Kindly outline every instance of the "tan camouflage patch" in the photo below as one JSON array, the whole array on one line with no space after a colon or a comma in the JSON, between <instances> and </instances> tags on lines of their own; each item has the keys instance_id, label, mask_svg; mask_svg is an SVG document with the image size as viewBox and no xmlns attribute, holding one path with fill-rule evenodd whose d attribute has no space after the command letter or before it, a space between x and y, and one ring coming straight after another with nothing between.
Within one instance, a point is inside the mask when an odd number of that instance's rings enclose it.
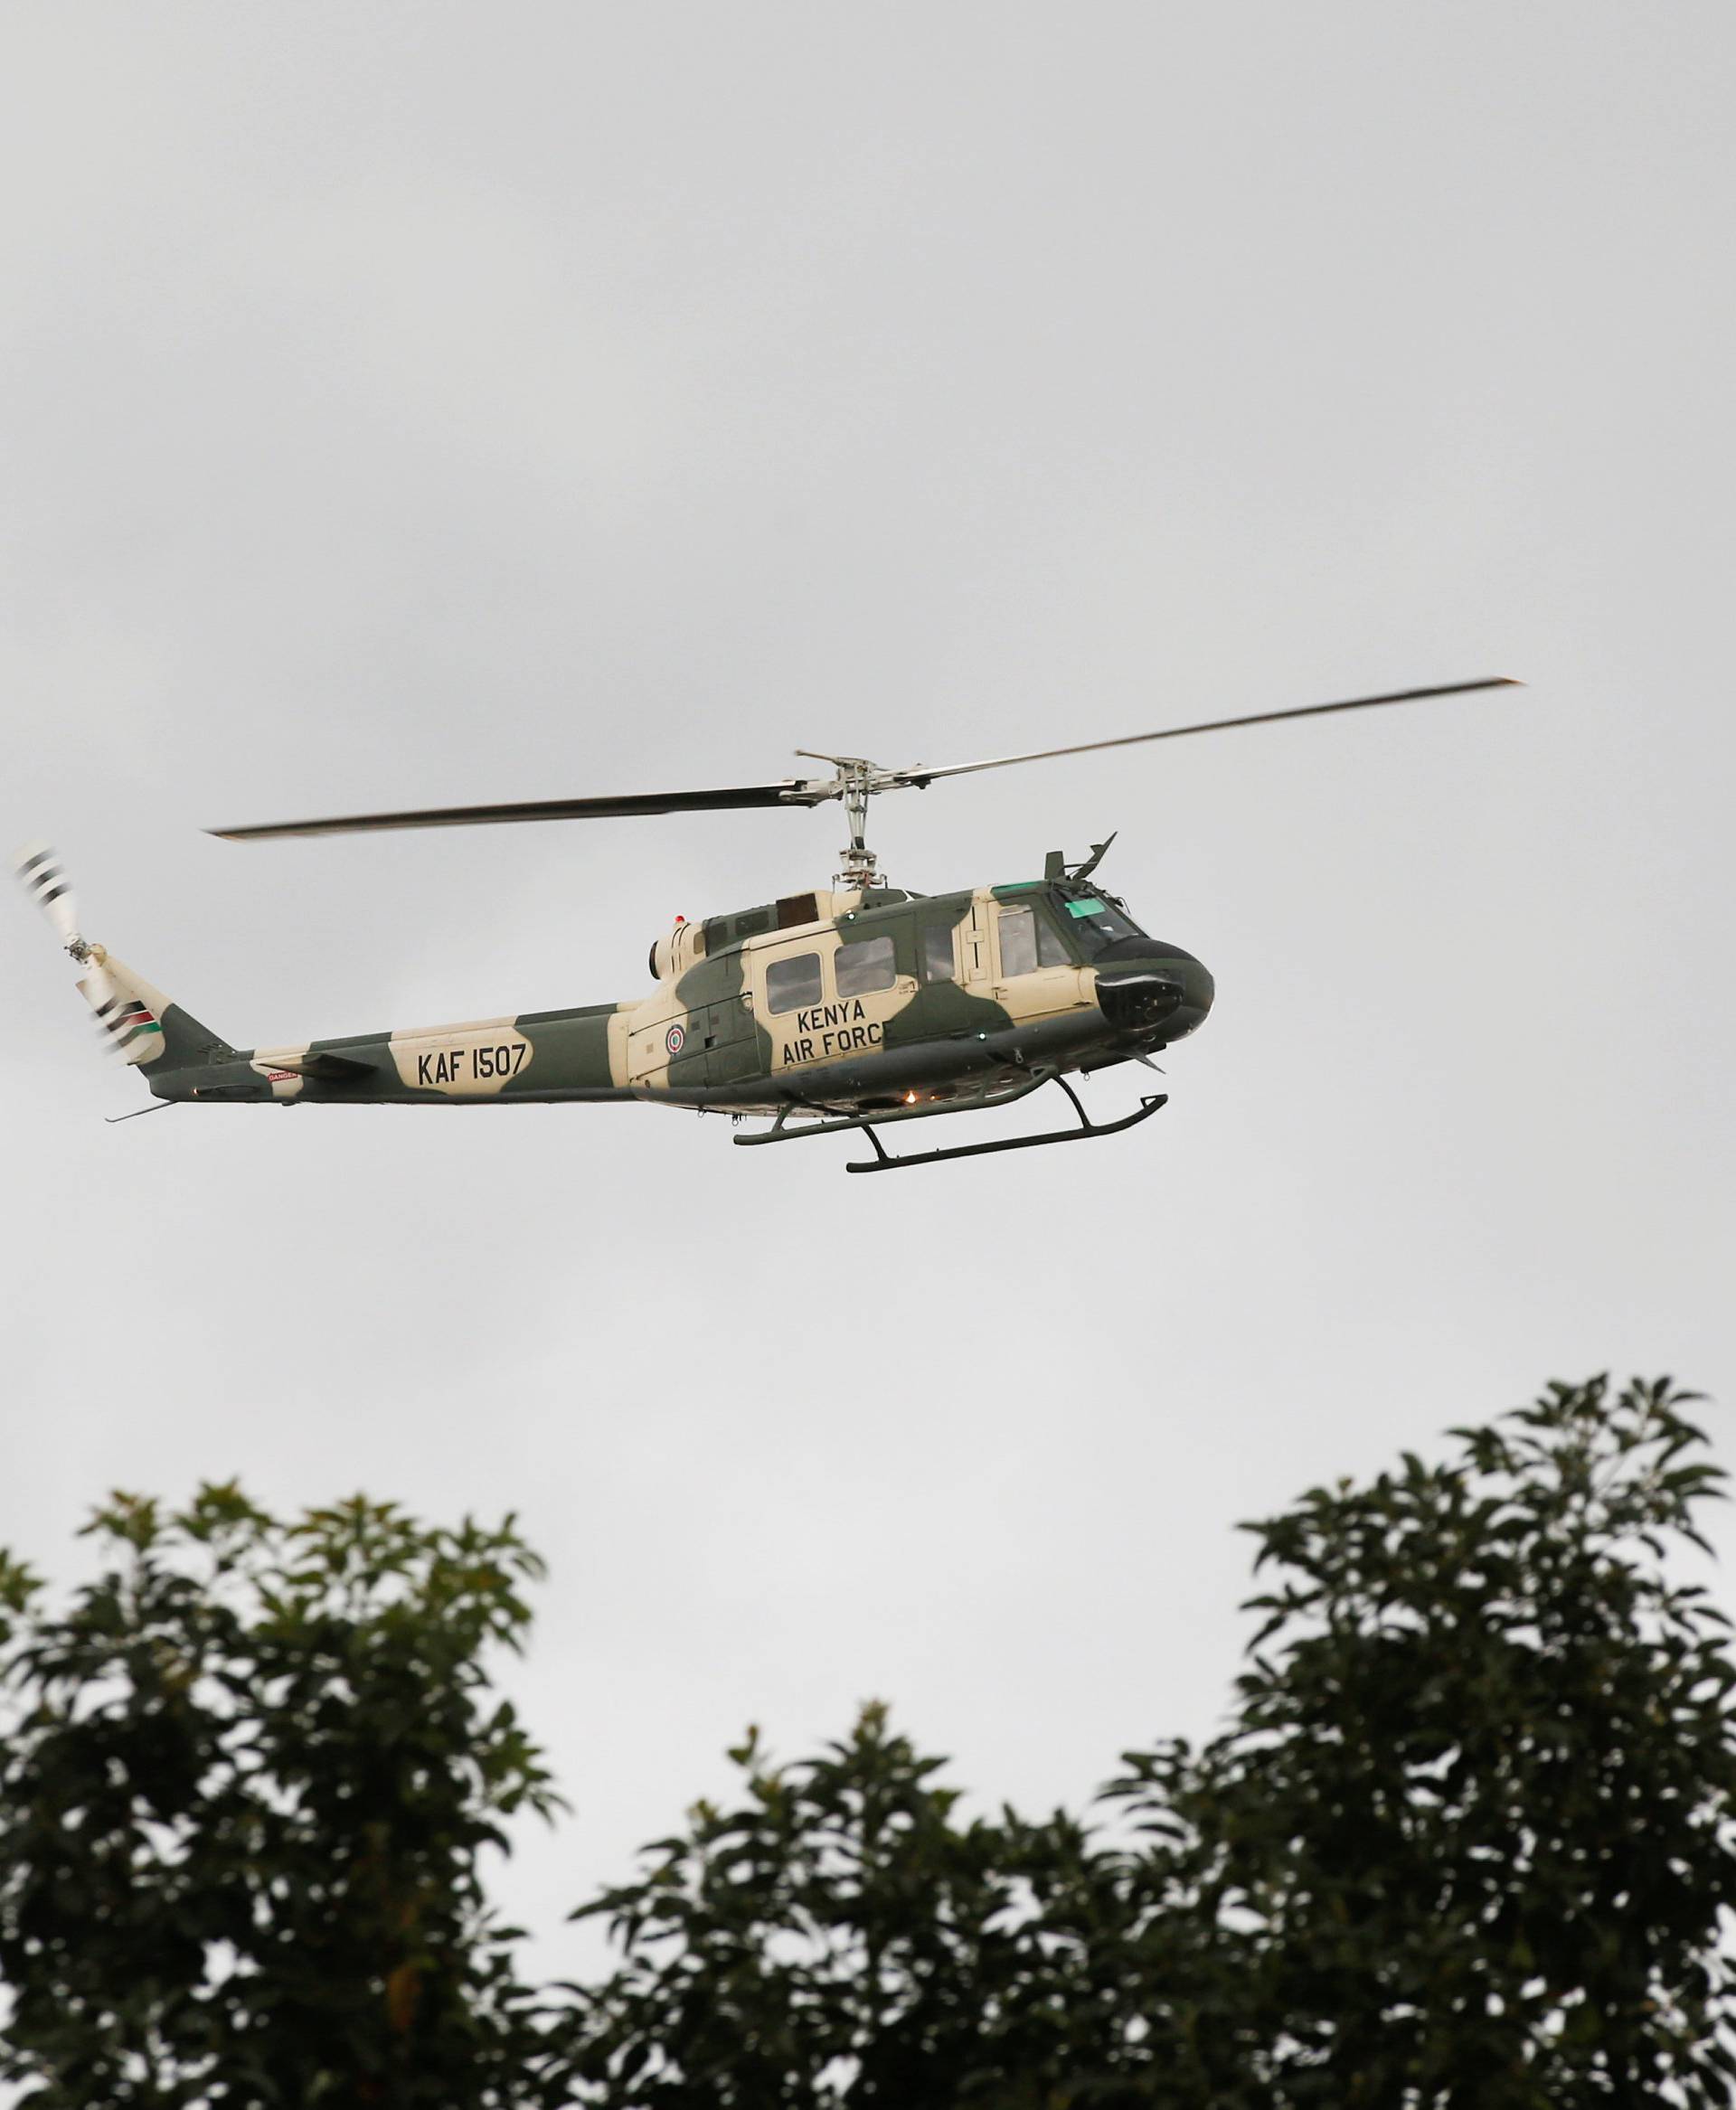
<instances>
[{"instance_id":1,"label":"tan camouflage patch","mask_svg":"<svg viewBox=\"0 0 1736 2110\"><path fill-rule=\"evenodd\" d=\"M112 1037L126 1062L143 1066L162 1059L166 1050L163 1024L171 1005L168 998L100 946L90 948L90 958L99 971L76 984Z\"/></svg>"},{"instance_id":2,"label":"tan camouflage patch","mask_svg":"<svg viewBox=\"0 0 1736 2110\"><path fill-rule=\"evenodd\" d=\"M433 1090L453 1098L486 1098L497 1096L507 1082L524 1074L534 1054L532 1041L511 1017L392 1034L388 1047L401 1082L409 1090Z\"/></svg>"},{"instance_id":3,"label":"tan camouflage patch","mask_svg":"<svg viewBox=\"0 0 1736 2110\"><path fill-rule=\"evenodd\" d=\"M308 1044L256 1050L247 1066L267 1079L272 1086L272 1097L277 1099L293 1098L302 1091L306 1081L304 1077L282 1065L304 1060L309 1052Z\"/></svg>"}]
</instances>

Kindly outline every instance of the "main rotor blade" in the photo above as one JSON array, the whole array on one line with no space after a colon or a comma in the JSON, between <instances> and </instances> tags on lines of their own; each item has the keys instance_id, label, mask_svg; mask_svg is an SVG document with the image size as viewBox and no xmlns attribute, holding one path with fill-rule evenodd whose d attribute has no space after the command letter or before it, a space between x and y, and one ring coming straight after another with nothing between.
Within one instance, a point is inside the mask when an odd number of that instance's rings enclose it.
<instances>
[{"instance_id":1,"label":"main rotor blade","mask_svg":"<svg viewBox=\"0 0 1736 2110\"><path fill-rule=\"evenodd\" d=\"M902 769L885 773L901 784L923 787L934 780L1019 763L1118 748L1216 730L1350 711L1501 687L1524 685L1512 676L1490 678L1246 715L1164 729L1154 731L942 768Z\"/></svg>"},{"instance_id":2,"label":"main rotor blade","mask_svg":"<svg viewBox=\"0 0 1736 2110\"><path fill-rule=\"evenodd\" d=\"M692 791L424 809L208 830L210 834L232 842L288 836L317 836L344 833L574 819L626 817L746 807L770 807L791 803L807 780L789 780L777 784Z\"/></svg>"}]
</instances>

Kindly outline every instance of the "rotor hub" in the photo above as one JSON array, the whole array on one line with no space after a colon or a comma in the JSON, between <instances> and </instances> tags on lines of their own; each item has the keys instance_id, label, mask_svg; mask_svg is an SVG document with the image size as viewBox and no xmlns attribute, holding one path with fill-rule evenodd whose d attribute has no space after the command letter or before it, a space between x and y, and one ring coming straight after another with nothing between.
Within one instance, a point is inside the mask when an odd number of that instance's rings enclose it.
<instances>
[{"instance_id":1,"label":"rotor hub","mask_svg":"<svg viewBox=\"0 0 1736 2110\"><path fill-rule=\"evenodd\" d=\"M803 803L817 804L824 799L837 799L844 805L850 829L850 843L840 853L841 864L833 882L837 888L865 890L885 883L879 873L877 854L866 847L865 832L869 802L877 792L892 787L888 780L891 774L865 758L827 755L798 749L797 753L810 758L830 761L837 773L829 783L803 786Z\"/></svg>"}]
</instances>

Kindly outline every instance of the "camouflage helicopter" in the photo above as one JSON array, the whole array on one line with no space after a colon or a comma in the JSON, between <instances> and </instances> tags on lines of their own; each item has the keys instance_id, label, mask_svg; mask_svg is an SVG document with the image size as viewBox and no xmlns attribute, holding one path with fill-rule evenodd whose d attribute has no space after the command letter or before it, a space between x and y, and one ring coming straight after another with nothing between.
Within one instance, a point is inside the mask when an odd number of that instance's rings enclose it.
<instances>
[{"instance_id":1,"label":"camouflage helicopter","mask_svg":"<svg viewBox=\"0 0 1736 2110\"><path fill-rule=\"evenodd\" d=\"M1051 852L1041 877L929 896L883 884L864 834L873 796L991 768L1220 730L1514 685L1502 676L1241 716L943 768L883 768L863 758L797 753L832 765L832 775L744 787L388 813L209 831L227 840L842 803L852 837L833 887L675 927L651 947L652 994L641 998L437 1027L239 1050L82 934L62 866L45 846L22 853L18 871L84 975L79 984L108 1040L163 1103L453 1106L634 1100L769 1119L770 1126L733 1139L751 1146L860 1131L875 1154L845 1168L862 1173L1108 1136L1144 1123L1167 1098L1152 1093L1119 1119L1092 1122L1067 1079L1151 1057L1196 1030L1211 1010L1215 986L1205 965L1179 946L1150 937L1094 876L1113 836L1076 864ZM889 1154L877 1131L895 1124L1010 1106L1052 1082L1071 1099L1078 1121L1054 1130L903 1155Z\"/></svg>"}]
</instances>

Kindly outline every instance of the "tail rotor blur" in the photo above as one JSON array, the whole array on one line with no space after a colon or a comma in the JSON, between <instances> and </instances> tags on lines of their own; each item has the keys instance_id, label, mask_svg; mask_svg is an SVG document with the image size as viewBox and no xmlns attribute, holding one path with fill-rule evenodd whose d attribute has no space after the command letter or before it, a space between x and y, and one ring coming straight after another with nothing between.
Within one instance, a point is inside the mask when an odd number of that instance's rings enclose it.
<instances>
[{"instance_id":1,"label":"tail rotor blur","mask_svg":"<svg viewBox=\"0 0 1736 2110\"><path fill-rule=\"evenodd\" d=\"M107 1050L131 1063L144 1060L153 1037L160 1041L162 1029L156 1012L140 994L121 986L108 968L106 948L85 939L80 929L77 898L58 853L46 844L36 843L19 853L14 865L20 881L42 910L62 947L83 971L77 985L86 999Z\"/></svg>"},{"instance_id":2,"label":"tail rotor blur","mask_svg":"<svg viewBox=\"0 0 1736 2110\"><path fill-rule=\"evenodd\" d=\"M79 931L76 898L57 852L47 844L38 843L26 847L15 859L15 868L21 882L43 911L63 948L82 964L90 951Z\"/></svg>"}]
</instances>

